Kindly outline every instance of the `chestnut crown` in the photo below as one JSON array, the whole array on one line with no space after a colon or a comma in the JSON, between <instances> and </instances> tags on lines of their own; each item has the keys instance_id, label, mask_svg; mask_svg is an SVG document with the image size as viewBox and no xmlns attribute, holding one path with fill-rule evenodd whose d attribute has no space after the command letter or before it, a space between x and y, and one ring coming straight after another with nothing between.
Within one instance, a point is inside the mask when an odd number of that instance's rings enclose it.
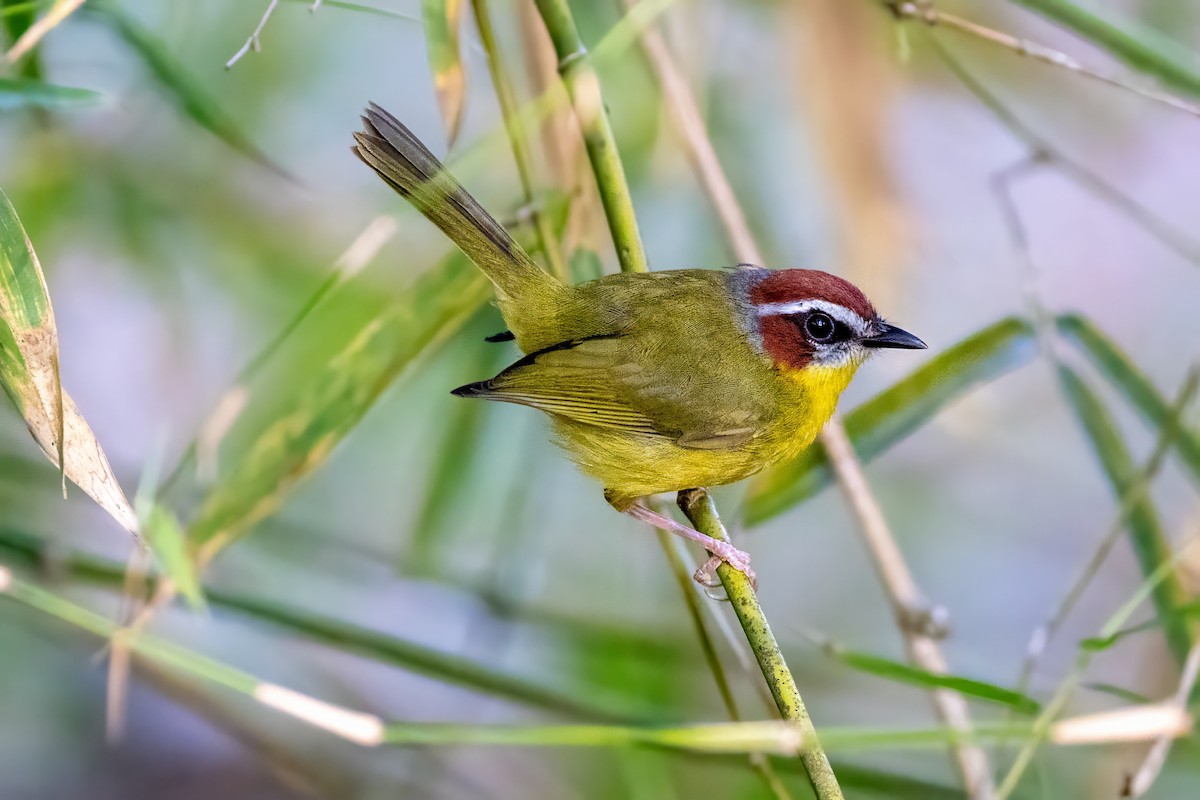
<instances>
[{"instance_id":1,"label":"chestnut crown","mask_svg":"<svg viewBox=\"0 0 1200 800\"><path fill-rule=\"evenodd\" d=\"M793 369L802 369L811 365L835 367L857 365L875 348L925 349L926 345L917 337L884 321L867 297L852 283L823 271L799 269L763 270L763 276L749 287L747 300L765 351L777 364Z\"/></svg>"}]
</instances>

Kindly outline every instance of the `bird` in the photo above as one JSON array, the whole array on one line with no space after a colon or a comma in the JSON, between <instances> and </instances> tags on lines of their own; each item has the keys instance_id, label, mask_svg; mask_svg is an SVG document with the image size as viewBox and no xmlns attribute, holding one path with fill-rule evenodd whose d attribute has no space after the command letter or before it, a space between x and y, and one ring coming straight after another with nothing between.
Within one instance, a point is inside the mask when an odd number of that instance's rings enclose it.
<instances>
[{"instance_id":1,"label":"bird","mask_svg":"<svg viewBox=\"0 0 1200 800\"><path fill-rule=\"evenodd\" d=\"M652 510L646 503L652 496L733 483L805 451L834 413L839 397L869 353L882 348L925 349L924 341L883 319L862 291L844 278L813 269L685 269L618 273L570 286L543 270L405 125L373 102L362 114L363 129L354 133L353 153L444 232L491 281L508 331L492 340L513 340L525 355L493 377L453 389L454 396L526 405L549 415L558 442L579 468L602 484L606 501L619 512L699 543L711 554L695 578L709 584L722 560L755 580L748 553Z\"/></svg>"}]
</instances>

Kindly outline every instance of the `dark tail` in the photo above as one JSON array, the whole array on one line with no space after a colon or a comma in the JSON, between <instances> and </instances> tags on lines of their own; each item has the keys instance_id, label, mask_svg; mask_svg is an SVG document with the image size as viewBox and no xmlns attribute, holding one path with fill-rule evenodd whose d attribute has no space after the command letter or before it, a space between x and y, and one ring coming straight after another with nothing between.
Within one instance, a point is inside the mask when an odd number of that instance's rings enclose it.
<instances>
[{"instance_id":1,"label":"dark tail","mask_svg":"<svg viewBox=\"0 0 1200 800\"><path fill-rule=\"evenodd\" d=\"M534 301L559 285L557 281L538 266L497 221L470 195L411 131L381 107L371 102L363 114L364 131L353 133L357 144L353 149L357 156L439 228L482 270L502 294L518 303Z\"/></svg>"}]
</instances>

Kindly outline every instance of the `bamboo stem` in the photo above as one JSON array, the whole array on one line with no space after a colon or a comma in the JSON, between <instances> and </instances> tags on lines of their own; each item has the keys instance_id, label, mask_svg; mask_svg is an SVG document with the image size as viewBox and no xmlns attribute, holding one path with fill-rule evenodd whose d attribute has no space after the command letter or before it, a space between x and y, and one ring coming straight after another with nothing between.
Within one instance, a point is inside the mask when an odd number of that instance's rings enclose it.
<instances>
[{"instance_id":1,"label":"bamboo stem","mask_svg":"<svg viewBox=\"0 0 1200 800\"><path fill-rule=\"evenodd\" d=\"M622 272L644 272L648 270L648 263L641 240L628 185L607 113L604 107L598 79L593 69L566 0L534 0L558 55L558 70L569 95L581 129Z\"/></svg>"},{"instance_id":2,"label":"bamboo stem","mask_svg":"<svg viewBox=\"0 0 1200 800\"><path fill-rule=\"evenodd\" d=\"M723 562L718 568L717 573L783 718L796 724L803 741L800 757L818 800L841 799L843 795L796 684L772 631L749 578L742 572ZM709 494L703 488L679 492L678 505L696 529L716 539L730 540Z\"/></svg>"},{"instance_id":3,"label":"bamboo stem","mask_svg":"<svg viewBox=\"0 0 1200 800\"><path fill-rule=\"evenodd\" d=\"M922 606L922 593L916 584L850 444L840 417L833 417L822 438L839 483L856 518L866 546L894 612L910 660L927 671L942 674L948 672L948 664L935 638L910 623ZM717 212L737 259L760 264L761 252L713 148L687 82L681 77L661 36L651 28L643 32L642 43L651 66L658 77L698 174ZM990 769L984 749L967 741L972 728L967 703L960 694L941 688L930 693L937 714L945 724L963 737L951 740L952 753L971 797L982 800L993 796ZM636 0L626 0L626 8L636 5Z\"/></svg>"},{"instance_id":4,"label":"bamboo stem","mask_svg":"<svg viewBox=\"0 0 1200 800\"><path fill-rule=\"evenodd\" d=\"M551 273L561 281L568 280L567 266L557 239L545 214L536 207L533 186L533 160L529 145L521 126L516 99L512 84L501 58L490 17L487 0L472 0L472 7L481 42L486 53L495 92L523 190L525 204L529 208L539 245L549 264Z\"/></svg>"},{"instance_id":5,"label":"bamboo stem","mask_svg":"<svg viewBox=\"0 0 1200 800\"><path fill-rule=\"evenodd\" d=\"M627 183L600 92L600 88L566 0L535 0L559 58L559 71L571 97L589 155L623 272L648 271ZM843 797L836 778L819 741L801 697L747 576L724 564L717 570L782 716L796 723L804 742L800 756L818 800L839 800ZM717 538L728 539L712 501L704 490L692 490L679 496L681 507L698 529Z\"/></svg>"}]
</instances>

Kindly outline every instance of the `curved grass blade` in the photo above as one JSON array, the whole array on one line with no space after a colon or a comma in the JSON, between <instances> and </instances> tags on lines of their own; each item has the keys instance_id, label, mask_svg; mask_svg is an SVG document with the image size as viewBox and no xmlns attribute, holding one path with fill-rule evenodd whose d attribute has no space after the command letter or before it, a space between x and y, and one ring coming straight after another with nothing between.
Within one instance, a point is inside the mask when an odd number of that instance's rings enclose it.
<instances>
[{"instance_id":1,"label":"curved grass blade","mask_svg":"<svg viewBox=\"0 0 1200 800\"><path fill-rule=\"evenodd\" d=\"M26 108L39 108L48 109L92 105L101 101L102 97L99 93L85 89L48 84L41 81L27 78L0 78L0 112Z\"/></svg>"},{"instance_id":2,"label":"curved grass blade","mask_svg":"<svg viewBox=\"0 0 1200 800\"><path fill-rule=\"evenodd\" d=\"M175 58L165 44L133 18L112 3L96 3L86 6L92 13L109 25L134 54L138 56L160 87L191 120L223 141L230 147L280 175L291 179L290 175L281 167L273 162L244 134L236 123L204 88Z\"/></svg>"},{"instance_id":3,"label":"curved grass blade","mask_svg":"<svg viewBox=\"0 0 1200 800\"><path fill-rule=\"evenodd\" d=\"M1144 575L1152 575L1172 561L1172 549L1163 531L1158 514L1148 493L1143 491L1135 503L1129 496L1134 487L1136 469L1115 422L1100 399L1080 376L1067 365L1058 364L1058 375L1069 403L1085 432L1117 499L1129 503L1127 516L1132 546ZM1177 570L1172 569L1166 577L1155 584L1152 595L1157 615L1163 621L1167 642L1181 665L1192 645L1195 634L1191 622L1184 616L1172 613L1191 599Z\"/></svg>"},{"instance_id":4,"label":"curved grass blade","mask_svg":"<svg viewBox=\"0 0 1200 800\"><path fill-rule=\"evenodd\" d=\"M1036 350L1032 327L1023 318L1010 317L981 330L943 352L909 376L849 413L845 419L846 429L861 460L869 461L926 423L950 403L974 387L999 376L1031 359ZM815 444L797 459L763 473L751 481L743 512L746 525L759 524L811 497L833 481L826 451L820 444Z\"/></svg>"},{"instance_id":5,"label":"curved grass blade","mask_svg":"<svg viewBox=\"0 0 1200 800\"><path fill-rule=\"evenodd\" d=\"M1123 62L1156 78L1166 85L1200 97L1200 71L1192 54L1179 43L1160 33L1129 19L1118 19L1103 15L1094 9L1083 7L1069 0L1016 0L1019 4L1089 40Z\"/></svg>"},{"instance_id":6,"label":"curved grass blade","mask_svg":"<svg viewBox=\"0 0 1200 800\"><path fill-rule=\"evenodd\" d=\"M867 653L845 650L839 647L825 647L826 651L834 658L853 669L891 681L931 689L949 689L966 696L1009 707L1020 713L1033 715L1040 711L1040 704L1026 694L982 681L954 675L936 674L906 664Z\"/></svg>"},{"instance_id":7,"label":"curved grass blade","mask_svg":"<svg viewBox=\"0 0 1200 800\"><path fill-rule=\"evenodd\" d=\"M204 545L208 557L276 509L293 485L320 465L399 374L419 356L454 333L491 295L491 286L475 266L458 251L418 279L402 302L376 318L331 362L316 374L308 388L297 395L295 404L257 437L235 467L218 481L189 529L192 542Z\"/></svg>"},{"instance_id":8,"label":"curved grass blade","mask_svg":"<svg viewBox=\"0 0 1200 800\"><path fill-rule=\"evenodd\" d=\"M1060 316L1056 320L1057 327L1062 336L1076 345L1117 390L1121 392L1145 420L1158 430L1169 424L1174 414L1171 405L1127 356L1094 324L1082 316L1069 314ZM1200 433L1185 426L1176 432L1174 444L1181 460L1200 486Z\"/></svg>"},{"instance_id":9,"label":"curved grass blade","mask_svg":"<svg viewBox=\"0 0 1200 800\"><path fill-rule=\"evenodd\" d=\"M466 74L461 54L460 38L464 0L422 0L422 15L429 60L438 104L447 134L448 148L453 148L459 134L466 98Z\"/></svg>"},{"instance_id":10,"label":"curved grass blade","mask_svg":"<svg viewBox=\"0 0 1200 800\"><path fill-rule=\"evenodd\" d=\"M186 599L194 610L200 611L205 609L206 605L195 564L187 548L185 534L175 514L161 504L151 501L145 512L139 505L143 533L163 572Z\"/></svg>"},{"instance_id":11,"label":"curved grass blade","mask_svg":"<svg viewBox=\"0 0 1200 800\"><path fill-rule=\"evenodd\" d=\"M131 534L138 536L138 520L114 475L101 446L70 397L61 389L57 330L45 280L35 252L16 213L7 197L0 191L0 382L44 453L59 468L63 477L74 482Z\"/></svg>"}]
</instances>

